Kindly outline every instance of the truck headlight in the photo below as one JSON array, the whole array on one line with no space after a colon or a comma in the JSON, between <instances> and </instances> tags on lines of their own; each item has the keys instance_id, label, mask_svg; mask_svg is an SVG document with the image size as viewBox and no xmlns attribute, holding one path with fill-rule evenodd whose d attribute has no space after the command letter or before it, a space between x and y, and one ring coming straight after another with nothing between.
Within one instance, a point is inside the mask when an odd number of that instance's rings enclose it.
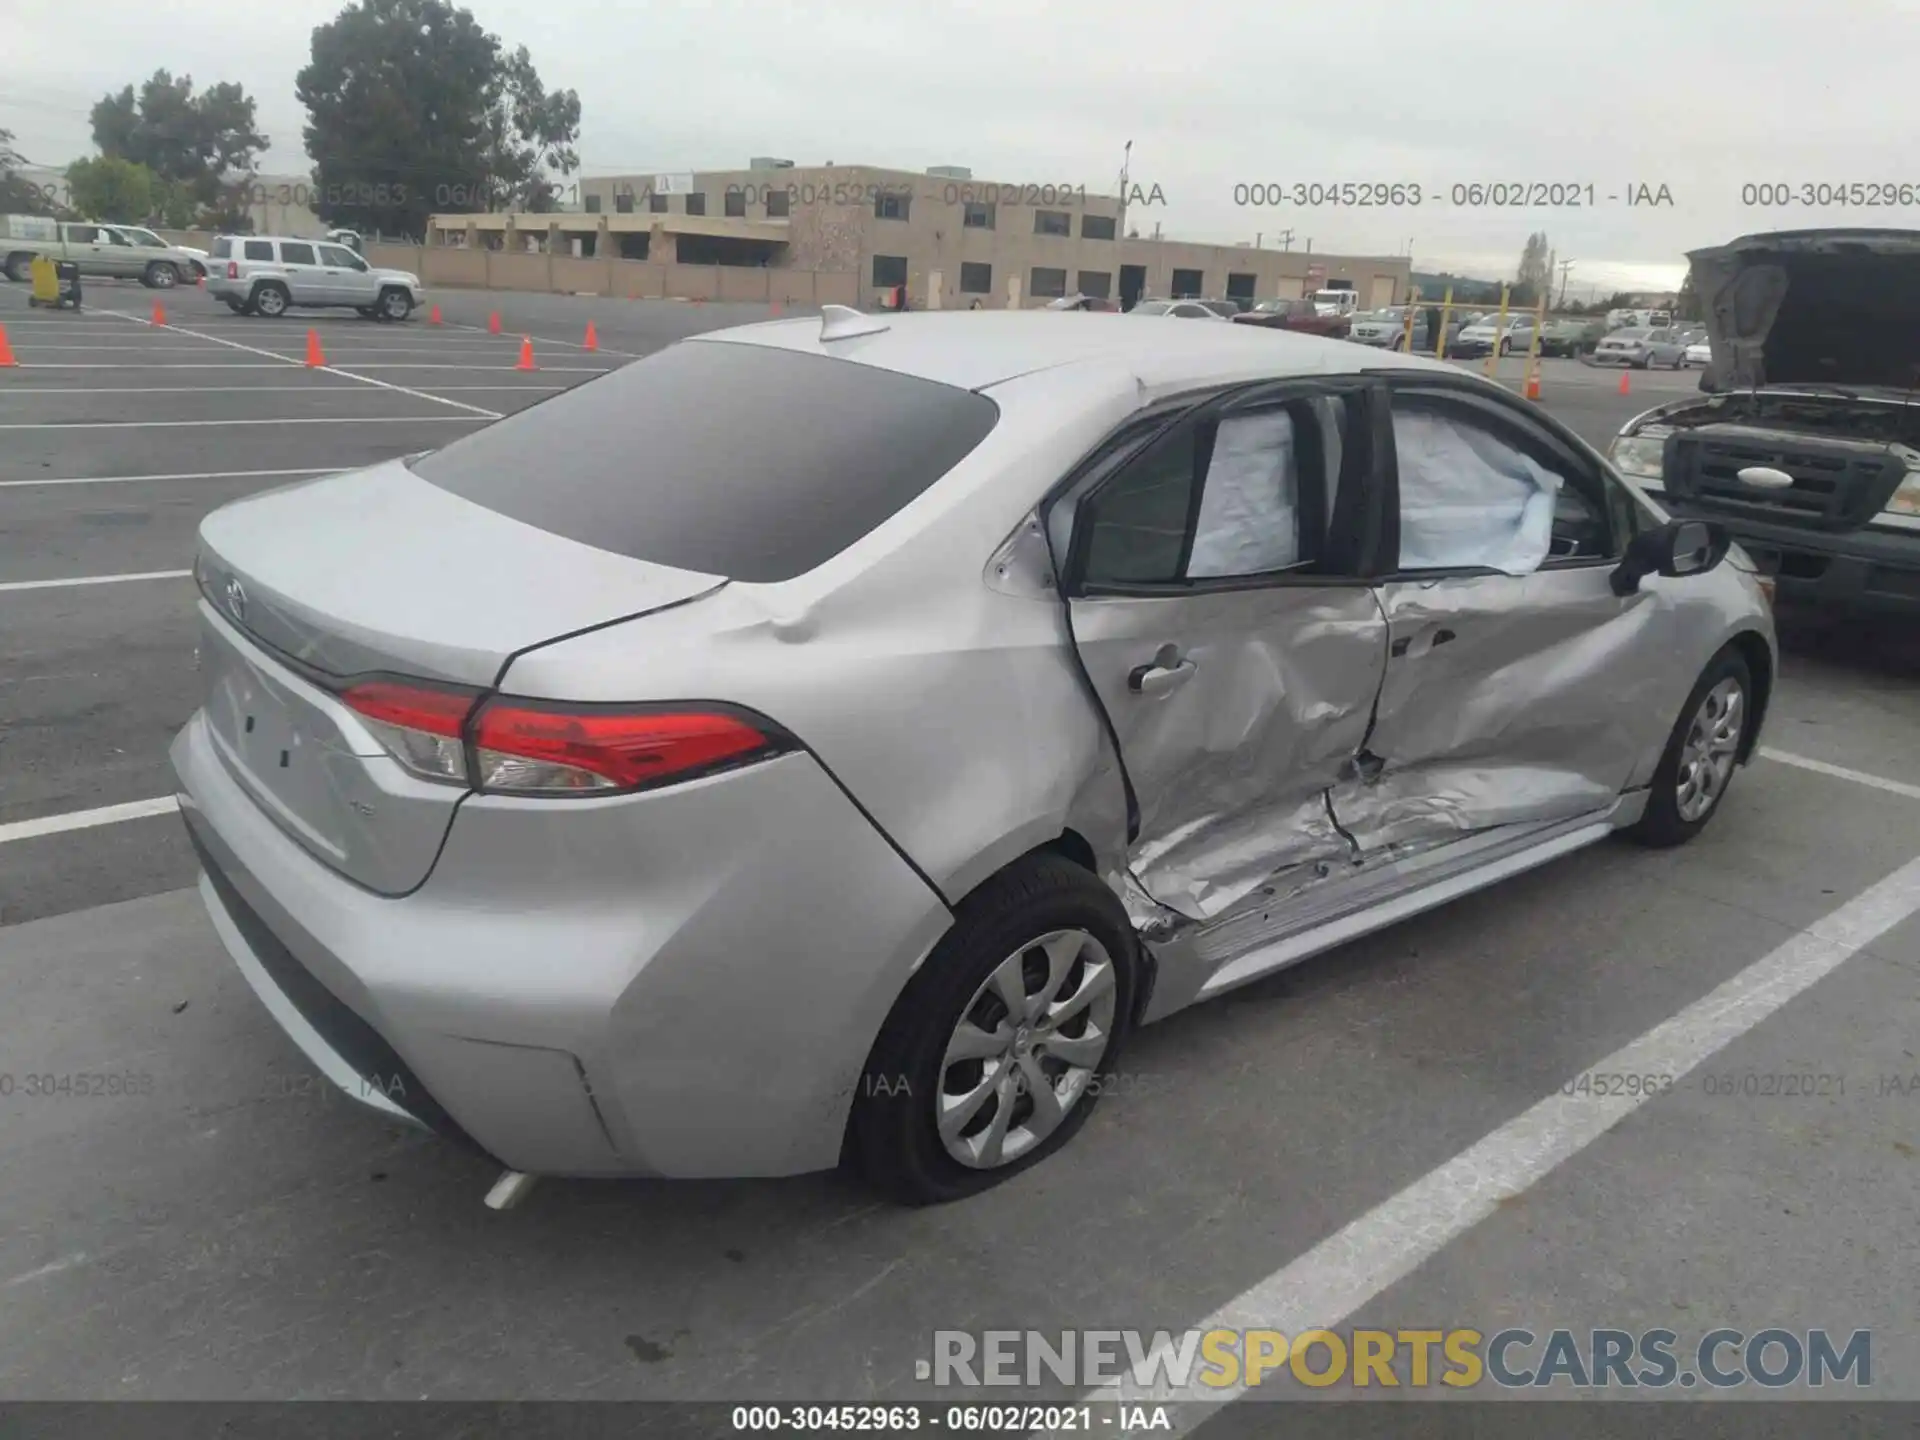
<instances>
[{"instance_id":1,"label":"truck headlight","mask_svg":"<svg viewBox=\"0 0 1920 1440\"><path fill-rule=\"evenodd\" d=\"M1649 427L1636 434L1617 436L1610 446L1609 457L1622 473L1642 479L1659 480L1663 477L1663 456L1666 440L1671 431L1666 427Z\"/></svg>"}]
</instances>

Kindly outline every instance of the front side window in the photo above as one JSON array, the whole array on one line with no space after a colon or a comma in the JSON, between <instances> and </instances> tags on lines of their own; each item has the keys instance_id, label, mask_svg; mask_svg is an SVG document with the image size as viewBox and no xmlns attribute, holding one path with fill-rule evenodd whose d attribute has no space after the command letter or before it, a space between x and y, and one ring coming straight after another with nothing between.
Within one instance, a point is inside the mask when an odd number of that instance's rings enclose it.
<instances>
[{"instance_id":1,"label":"front side window","mask_svg":"<svg viewBox=\"0 0 1920 1440\"><path fill-rule=\"evenodd\" d=\"M1392 424L1397 462L1401 572L1484 568L1517 576L1537 570L1554 552L1557 532L1600 550L1606 549L1604 517L1583 494L1565 500L1566 475L1521 443L1516 433L1473 407L1437 396L1401 395L1394 400Z\"/></svg>"},{"instance_id":2,"label":"front side window","mask_svg":"<svg viewBox=\"0 0 1920 1440\"><path fill-rule=\"evenodd\" d=\"M323 244L318 247L321 263L329 266L360 271L365 270L367 266L358 257L343 247Z\"/></svg>"}]
</instances>

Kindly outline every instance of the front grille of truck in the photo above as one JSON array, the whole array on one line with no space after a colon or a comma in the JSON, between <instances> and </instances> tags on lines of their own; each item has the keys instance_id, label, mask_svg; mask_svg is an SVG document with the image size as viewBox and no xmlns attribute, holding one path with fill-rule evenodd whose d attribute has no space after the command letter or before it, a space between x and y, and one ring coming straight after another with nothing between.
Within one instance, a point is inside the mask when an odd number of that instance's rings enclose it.
<instances>
[{"instance_id":1,"label":"front grille of truck","mask_svg":"<svg viewBox=\"0 0 1920 1440\"><path fill-rule=\"evenodd\" d=\"M1692 509L1774 523L1797 524L1824 530L1856 529L1880 511L1904 474L1904 464L1883 447L1848 441L1823 442L1789 437L1742 435L1736 427L1706 427L1670 437L1663 469L1667 494ZM1748 485L1737 477L1741 469L1758 466L1779 470L1794 478L1791 488L1768 490Z\"/></svg>"}]
</instances>

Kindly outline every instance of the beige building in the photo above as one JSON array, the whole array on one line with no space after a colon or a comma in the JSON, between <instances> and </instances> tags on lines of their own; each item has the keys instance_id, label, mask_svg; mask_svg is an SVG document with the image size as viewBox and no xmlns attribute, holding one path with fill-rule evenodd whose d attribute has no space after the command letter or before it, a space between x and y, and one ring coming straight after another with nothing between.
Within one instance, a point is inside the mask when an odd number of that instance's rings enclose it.
<instances>
[{"instance_id":1,"label":"beige building","mask_svg":"<svg viewBox=\"0 0 1920 1440\"><path fill-rule=\"evenodd\" d=\"M983 182L957 166L917 172L848 165L798 167L763 159L741 170L603 177L579 181L582 210L556 214L451 214L432 217L427 244L637 263L664 275L665 293L675 293L673 272L712 267L718 297L756 292L805 298L807 290L771 276L758 288L741 270L812 273L811 294L876 306L900 283L917 307L940 308L1031 306L1076 293L1130 301L1140 296L1295 297L1329 284L1358 290L1363 307L1397 303L1409 292L1407 257L1348 256L1153 238L1157 210L1134 191L1124 215L1120 197L1071 187Z\"/></svg>"}]
</instances>

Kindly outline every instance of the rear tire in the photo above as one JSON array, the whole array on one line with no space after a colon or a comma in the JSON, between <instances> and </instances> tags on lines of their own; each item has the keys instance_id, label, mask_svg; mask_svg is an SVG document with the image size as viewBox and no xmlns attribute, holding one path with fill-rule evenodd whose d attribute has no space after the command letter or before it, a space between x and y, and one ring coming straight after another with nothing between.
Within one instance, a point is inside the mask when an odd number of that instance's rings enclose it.
<instances>
[{"instance_id":1,"label":"rear tire","mask_svg":"<svg viewBox=\"0 0 1920 1440\"><path fill-rule=\"evenodd\" d=\"M264 282L255 288L250 297L248 308L252 313L271 319L281 318L286 314L291 302L289 293L285 287L275 282Z\"/></svg>"},{"instance_id":2,"label":"rear tire","mask_svg":"<svg viewBox=\"0 0 1920 1440\"><path fill-rule=\"evenodd\" d=\"M1647 807L1640 820L1622 832L1628 839L1652 848L1667 848L1687 842L1705 828L1719 807L1734 774L1754 714L1752 676L1745 658L1731 647L1718 654L1702 674L1686 700L1652 780Z\"/></svg>"},{"instance_id":3,"label":"rear tire","mask_svg":"<svg viewBox=\"0 0 1920 1440\"><path fill-rule=\"evenodd\" d=\"M148 264L142 276L142 282L147 288L158 289L169 289L174 287L179 279L178 272L170 262L155 261Z\"/></svg>"},{"instance_id":4,"label":"rear tire","mask_svg":"<svg viewBox=\"0 0 1920 1440\"><path fill-rule=\"evenodd\" d=\"M1042 851L1016 861L960 904L953 925L900 995L870 1053L849 1122L848 1157L871 1186L904 1205L943 1203L985 1190L1029 1168L1068 1143L1091 1114L1130 1028L1138 973L1134 933L1120 902L1098 877L1062 856ZM1001 984L1017 984L1025 1008L1016 1015ZM1044 1083L1059 1108L1032 1103ZM943 1139L941 1109L950 1116Z\"/></svg>"},{"instance_id":5,"label":"rear tire","mask_svg":"<svg viewBox=\"0 0 1920 1440\"><path fill-rule=\"evenodd\" d=\"M8 257L5 266L5 273L8 279L16 283L29 283L31 279L31 255L26 253L15 253Z\"/></svg>"}]
</instances>

